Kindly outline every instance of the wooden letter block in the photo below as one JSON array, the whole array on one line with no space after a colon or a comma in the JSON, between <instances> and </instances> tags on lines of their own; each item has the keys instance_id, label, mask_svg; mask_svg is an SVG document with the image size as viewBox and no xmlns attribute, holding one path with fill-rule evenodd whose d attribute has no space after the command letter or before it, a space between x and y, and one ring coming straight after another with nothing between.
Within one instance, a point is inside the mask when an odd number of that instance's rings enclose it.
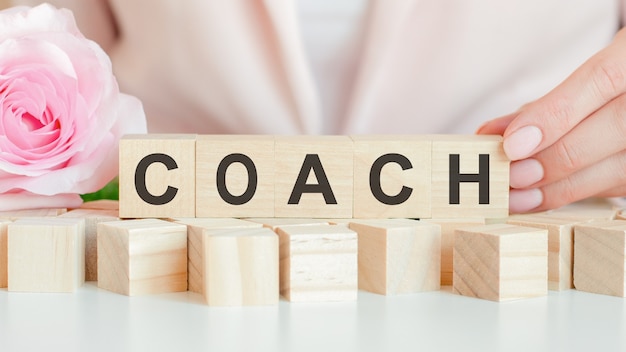
<instances>
[{"instance_id":1,"label":"wooden letter block","mask_svg":"<svg viewBox=\"0 0 626 352\"><path fill-rule=\"evenodd\" d=\"M547 295L547 230L504 224L494 224L464 229L457 229L455 238L453 291L462 295L497 301L505 301Z\"/></svg>"},{"instance_id":2,"label":"wooden letter block","mask_svg":"<svg viewBox=\"0 0 626 352\"><path fill-rule=\"evenodd\" d=\"M133 135L125 136L120 140L119 205L119 214L121 218L138 218L195 217L195 135L153 135Z\"/></svg>"},{"instance_id":3,"label":"wooden letter block","mask_svg":"<svg viewBox=\"0 0 626 352\"><path fill-rule=\"evenodd\" d=\"M106 210L84 209L76 209L58 216L61 218L69 218L84 219L85 223L85 232L84 236L85 240L85 281L97 281L97 224L101 222L112 221L119 221L118 212L117 210Z\"/></svg>"},{"instance_id":4,"label":"wooden letter block","mask_svg":"<svg viewBox=\"0 0 626 352\"><path fill-rule=\"evenodd\" d=\"M432 141L425 136L352 136L354 144L354 218L431 218L431 165Z\"/></svg>"},{"instance_id":5,"label":"wooden letter block","mask_svg":"<svg viewBox=\"0 0 626 352\"><path fill-rule=\"evenodd\" d=\"M626 297L626 220L615 220L613 221L600 221L576 225L575 230L574 271L574 285L577 290L588 292L622 297Z\"/></svg>"},{"instance_id":6,"label":"wooden letter block","mask_svg":"<svg viewBox=\"0 0 626 352\"><path fill-rule=\"evenodd\" d=\"M237 306L260 305L274 305L278 303L279 295L279 244L278 237L272 230L265 228L251 229L204 230L203 264L204 281L204 296L208 306Z\"/></svg>"},{"instance_id":7,"label":"wooden letter block","mask_svg":"<svg viewBox=\"0 0 626 352\"><path fill-rule=\"evenodd\" d=\"M48 218L24 218L16 221L8 225L8 290L23 292L73 292L84 283L84 256L84 220L80 219Z\"/></svg>"},{"instance_id":8,"label":"wooden letter block","mask_svg":"<svg viewBox=\"0 0 626 352\"><path fill-rule=\"evenodd\" d=\"M155 219L142 219L110 222L102 222L98 224L98 287L128 296L187 291L187 228L183 225Z\"/></svg>"},{"instance_id":9,"label":"wooden letter block","mask_svg":"<svg viewBox=\"0 0 626 352\"><path fill-rule=\"evenodd\" d=\"M548 231L548 289L558 291L573 288L574 225L578 222L566 219L553 218L543 215L530 215L516 215L507 220L508 224L545 229Z\"/></svg>"},{"instance_id":10,"label":"wooden letter block","mask_svg":"<svg viewBox=\"0 0 626 352\"><path fill-rule=\"evenodd\" d=\"M204 230L236 229L253 228L262 228L261 224L233 218L189 218L185 219L178 219L174 222L182 224L187 226L188 272L188 290L197 293L203 293L204 281L203 248L204 248L203 235Z\"/></svg>"},{"instance_id":11,"label":"wooden letter block","mask_svg":"<svg viewBox=\"0 0 626 352\"><path fill-rule=\"evenodd\" d=\"M502 140L500 136L477 135L473 136L433 136L432 173L432 218L464 218L469 217L500 218L508 216L509 174L509 161L502 148Z\"/></svg>"},{"instance_id":12,"label":"wooden letter block","mask_svg":"<svg viewBox=\"0 0 626 352\"><path fill-rule=\"evenodd\" d=\"M349 225L350 229L358 232L358 287L363 290L385 295L412 293L439 290L440 286L440 257L441 249L440 226L433 224L423 223L415 220L401 219L381 220L357 220Z\"/></svg>"},{"instance_id":13,"label":"wooden letter block","mask_svg":"<svg viewBox=\"0 0 626 352\"><path fill-rule=\"evenodd\" d=\"M7 273L7 265L8 255L7 251L8 231L8 226L10 223L10 221L4 220L0 220L0 288L6 288L8 284Z\"/></svg>"},{"instance_id":14,"label":"wooden letter block","mask_svg":"<svg viewBox=\"0 0 626 352\"><path fill-rule=\"evenodd\" d=\"M280 294L292 302L335 301L356 300L358 287L357 233L342 226L318 225L310 226L286 226L277 229L280 243Z\"/></svg>"},{"instance_id":15,"label":"wooden letter block","mask_svg":"<svg viewBox=\"0 0 626 352\"><path fill-rule=\"evenodd\" d=\"M353 144L351 138L344 136L281 136L275 138L275 217L352 218L353 192Z\"/></svg>"},{"instance_id":16,"label":"wooden letter block","mask_svg":"<svg viewBox=\"0 0 626 352\"><path fill-rule=\"evenodd\" d=\"M242 135L238 136L216 135L201 135L196 142L196 217L274 217L274 188L274 136Z\"/></svg>"},{"instance_id":17,"label":"wooden letter block","mask_svg":"<svg viewBox=\"0 0 626 352\"><path fill-rule=\"evenodd\" d=\"M468 228L468 227L485 225L485 219L481 218L465 218L461 219L421 219L422 222L439 225L441 230L441 285L452 285L453 281L453 256L455 232L457 228Z\"/></svg>"}]
</instances>

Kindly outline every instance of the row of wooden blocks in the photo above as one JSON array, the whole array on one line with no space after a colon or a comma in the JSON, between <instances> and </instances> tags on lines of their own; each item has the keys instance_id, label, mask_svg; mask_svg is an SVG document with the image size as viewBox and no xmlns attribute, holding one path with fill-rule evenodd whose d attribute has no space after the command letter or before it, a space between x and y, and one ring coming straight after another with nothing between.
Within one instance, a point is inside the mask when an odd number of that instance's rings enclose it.
<instances>
[{"instance_id":1,"label":"row of wooden blocks","mask_svg":"<svg viewBox=\"0 0 626 352\"><path fill-rule=\"evenodd\" d=\"M443 284L453 284L455 293L498 301L545 295L547 290L561 290L575 287L580 290L625 297L625 258L626 220L612 220L609 213L590 218L578 217L574 219L560 213L516 216L488 225L485 220L436 220L420 221L404 219L373 220L355 219L336 220L304 219L172 219L168 221L153 219L128 220L120 221L113 210L78 209L62 214L53 210L54 217L24 217L0 221L0 287L8 287L9 291L46 292L72 292L86 280L97 280L101 288L128 295L186 291L202 293L209 305L245 305L276 304L279 294L291 301L355 300L357 289L388 295L436 290Z\"/></svg>"},{"instance_id":2,"label":"row of wooden blocks","mask_svg":"<svg viewBox=\"0 0 626 352\"><path fill-rule=\"evenodd\" d=\"M203 217L235 217L378 218L427 218L504 217L508 215L509 161L503 153L501 136L310 136L170 135L149 134L125 136L120 142L120 217L125 218Z\"/></svg>"}]
</instances>

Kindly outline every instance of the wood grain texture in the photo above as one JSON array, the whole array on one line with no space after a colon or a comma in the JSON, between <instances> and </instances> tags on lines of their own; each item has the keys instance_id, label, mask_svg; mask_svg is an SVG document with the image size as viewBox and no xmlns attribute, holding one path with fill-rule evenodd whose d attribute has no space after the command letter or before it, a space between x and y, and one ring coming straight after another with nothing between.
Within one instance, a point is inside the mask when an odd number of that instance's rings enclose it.
<instances>
[{"instance_id":1,"label":"wood grain texture","mask_svg":"<svg viewBox=\"0 0 626 352\"><path fill-rule=\"evenodd\" d=\"M8 274L7 270L8 252L8 225L12 222L7 220L0 220L0 288L6 288L8 284Z\"/></svg>"},{"instance_id":2,"label":"wood grain texture","mask_svg":"<svg viewBox=\"0 0 626 352\"><path fill-rule=\"evenodd\" d=\"M275 231L280 227L285 226L298 226L321 225L329 225L329 219L297 218L245 218L245 220L257 223L262 224L263 227L266 227Z\"/></svg>"},{"instance_id":3,"label":"wood grain texture","mask_svg":"<svg viewBox=\"0 0 626 352\"><path fill-rule=\"evenodd\" d=\"M209 306L238 306L261 305L277 305L279 298L279 245L278 236L268 228L259 228L253 229L247 228L245 229L229 229L225 230L205 229L203 245L203 290L205 300Z\"/></svg>"},{"instance_id":4,"label":"wood grain texture","mask_svg":"<svg viewBox=\"0 0 626 352\"><path fill-rule=\"evenodd\" d=\"M20 219L8 225L8 290L14 292L72 292L82 285L85 277L84 250L84 220L79 219L50 218L30 218Z\"/></svg>"},{"instance_id":5,"label":"wood grain texture","mask_svg":"<svg viewBox=\"0 0 626 352\"><path fill-rule=\"evenodd\" d=\"M275 217L343 218L352 217L353 201L353 144L351 138L344 136L277 136L275 140ZM296 204L289 204L289 200L307 155L317 155L330 185L337 204L328 204L321 193L304 193ZM305 184L319 184L314 171L310 171Z\"/></svg>"},{"instance_id":6,"label":"wood grain texture","mask_svg":"<svg viewBox=\"0 0 626 352\"><path fill-rule=\"evenodd\" d=\"M351 136L354 143L354 203L353 218L431 218L431 167L432 141L426 136L364 136ZM382 202L376 198L370 186L370 176L373 166L378 160L382 161L391 156L395 162L388 162L380 171L380 176L375 184L380 187L384 194L393 197L397 196L402 192L403 188L410 189L410 197L402 203L389 205ZM404 167L400 166L407 161L410 162ZM402 157L400 162L395 154Z\"/></svg>"},{"instance_id":7,"label":"wood grain texture","mask_svg":"<svg viewBox=\"0 0 626 352\"><path fill-rule=\"evenodd\" d=\"M495 224L465 229L457 229L455 237L453 291L462 295L497 301L505 301L532 297L543 296L547 295L547 230L504 224Z\"/></svg>"},{"instance_id":8,"label":"wood grain texture","mask_svg":"<svg viewBox=\"0 0 626 352\"><path fill-rule=\"evenodd\" d=\"M560 218L579 222L598 221L611 220L619 218L619 209L608 207L609 208L601 207L589 207L582 205L577 205L575 206L568 206L558 209L547 211L543 214L552 218Z\"/></svg>"},{"instance_id":9,"label":"wood grain texture","mask_svg":"<svg viewBox=\"0 0 626 352\"><path fill-rule=\"evenodd\" d=\"M203 293L204 284L203 247L204 249L203 234L205 229L213 230L220 229L232 229L255 228L262 228L261 224L233 218L183 218L179 219L175 219L174 222L187 226L187 248L188 290L192 292Z\"/></svg>"},{"instance_id":10,"label":"wood grain texture","mask_svg":"<svg viewBox=\"0 0 626 352\"><path fill-rule=\"evenodd\" d=\"M86 209L76 209L60 215L59 218L69 218L84 219L85 223L85 230L84 234L85 242L85 281L97 281L97 224L101 222L112 221L119 221L118 210L105 210L84 208Z\"/></svg>"},{"instance_id":11,"label":"wood grain texture","mask_svg":"<svg viewBox=\"0 0 626 352\"><path fill-rule=\"evenodd\" d=\"M441 244L440 226L407 219L378 219L376 220L356 220L350 223L349 228L358 233L358 283L359 289L385 295L404 294L440 290L440 266Z\"/></svg>"},{"instance_id":12,"label":"wood grain texture","mask_svg":"<svg viewBox=\"0 0 626 352\"><path fill-rule=\"evenodd\" d=\"M557 218L553 218L547 215L516 215L507 220L508 224L545 229L548 231L548 289L558 291L573 288L574 240L574 226L578 223L572 220Z\"/></svg>"},{"instance_id":13,"label":"wood grain texture","mask_svg":"<svg viewBox=\"0 0 626 352\"><path fill-rule=\"evenodd\" d=\"M131 296L172 292L181 292L187 290L187 227L183 225L155 219L141 219L111 222L103 222L98 224L98 287L118 293Z\"/></svg>"},{"instance_id":14,"label":"wood grain texture","mask_svg":"<svg viewBox=\"0 0 626 352\"><path fill-rule=\"evenodd\" d=\"M335 219L319 219L325 221L330 225L335 225L348 227L350 223L351 222L355 220L356 219L350 218L339 218Z\"/></svg>"},{"instance_id":15,"label":"wood grain texture","mask_svg":"<svg viewBox=\"0 0 626 352\"><path fill-rule=\"evenodd\" d=\"M0 212L0 219L4 219L8 220L13 221L24 218L37 218L52 217L56 217L66 212L68 210L64 208L51 208L49 209L29 209L25 210L5 211Z\"/></svg>"},{"instance_id":16,"label":"wood grain texture","mask_svg":"<svg viewBox=\"0 0 626 352\"><path fill-rule=\"evenodd\" d=\"M599 221L576 225L575 230L574 273L574 285L577 290L588 292L622 297L626 297L626 220L614 220L612 221Z\"/></svg>"},{"instance_id":17,"label":"wood grain texture","mask_svg":"<svg viewBox=\"0 0 626 352\"><path fill-rule=\"evenodd\" d=\"M479 135L441 135L432 137L433 141L432 168L432 218L465 218L469 217L500 218L508 216L509 176L509 161L502 148L502 140L501 136ZM479 183L466 182L460 183L460 204L450 204L450 154L459 154L459 173L464 174L479 174L479 154L489 154L489 204L479 204Z\"/></svg>"},{"instance_id":18,"label":"wood grain texture","mask_svg":"<svg viewBox=\"0 0 626 352\"><path fill-rule=\"evenodd\" d=\"M202 135L197 137L196 146L196 217L274 217L274 206L267 206L274 203L274 181L277 177L274 173L274 137L261 135ZM219 164L228 156L235 154L243 154L253 162L257 180L254 196L244 204L237 205L229 204L220 196L217 186L217 172ZM225 183L227 191L232 195L238 197L244 195L249 186L249 173L242 162L234 162L225 171Z\"/></svg>"},{"instance_id":19,"label":"wood grain texture","mask_svg":"<svg viewBox=\"0 0 626 352\"><path fill-rule=\"evenodd\" d=\"M357 233L342 226L318 225L309 226L285 226L277 229L280 246L280 294L291 302L311 302L356 300L358 286Z\"/></svg>"},{"instance_id":20,"label":"wood grain texture","mask_svg":"<svg viewBox=\"0 0 626 352\"><path fill-rule=\"evenodd\" d=\"M119 169L119 214L121 218L156 218L179 217L195 217L195 135L171 135L149 134L147 135L126 135L120 140ZM137 167L142 159L147 156L156 153L161 153L170 156L176 163L177 167L170 170L162 163L154 163L149 166L146 172L146 188L153 196L162 196L170 186L176 188L177 192L173 200L163 205L157 205L149 204L140 197L135 186L135 176Z\"/></svg>"},{"instance_id":21,"label":"wood grain texture","mask_svg":"<svg viewBox=\"0 0 626 352\"><path fill-rule=\"evenodd\" d=\"M119 200L99 199L101 200L96 200L83 203L78 209L104 210L111 211L115 211L119 210Z\"/></svg>"},{"instance_id":22,"label":"wood grain texture","mask_svg":"<svg viewBox=\"0 0 626 352\"><path fill-rule=\"evenodd\" d=\"M441 279L441 285L452 285L453 281L453 256L455 232L457 228L468 228L474 226L478 226L485 225L486 220L482 218L466 218L462 219L421 219L422 222L439 225L441 233L441 258L440 267L441 271L440 275Z\"/></svg>"}]
</instances>

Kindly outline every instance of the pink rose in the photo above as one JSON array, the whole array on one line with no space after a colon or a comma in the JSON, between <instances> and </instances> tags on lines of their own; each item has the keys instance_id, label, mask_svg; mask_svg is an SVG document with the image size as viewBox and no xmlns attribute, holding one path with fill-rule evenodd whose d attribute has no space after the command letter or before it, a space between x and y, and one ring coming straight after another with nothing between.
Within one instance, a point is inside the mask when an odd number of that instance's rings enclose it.
<instances>
[{"instance_id":1,"label":"pink rose","mask_svg":"<svg viewBox=\"0 0 626 352\"><path fill-rule=\"evenodd\" d=\"M18 7L0 11L0 210L52 207L72 207L82 203L78 195L99 190L118 174L118 141L123 134L146 132L145 114L138 99L121 93L112 72L111 63L105 52L95 43L85 38L79 31L70 11L56 9L48 4L32 8Z\"/></svg>"}]
</instances>

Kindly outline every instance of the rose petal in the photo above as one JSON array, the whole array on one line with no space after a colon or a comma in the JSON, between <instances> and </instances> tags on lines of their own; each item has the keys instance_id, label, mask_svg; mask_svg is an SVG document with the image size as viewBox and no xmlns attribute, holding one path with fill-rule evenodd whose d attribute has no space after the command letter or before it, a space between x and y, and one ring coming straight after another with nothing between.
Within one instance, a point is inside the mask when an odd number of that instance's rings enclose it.
<instances>
[{"instance_id":1,"label":"rose petal","mask_svg":"<svg viewBox=\"0 0 626 352\"><path fill-rule=\"evenodd\" d=\"M76 74L71 58L59 46L51 42L41 41L35 40L31 38L24 37L19 39L8 39L0 42L0 73L4 75L11 70L27 69L28 71L43 67L53 68L72 78L76 79ZM65 38L72 38L66 36Z\"/></svg>"},{"instance_id":2,"label":"rose petal","mask_svg":"<svg viewBox=\"0 0 626 352\"><path fill-rule=\"evenodd\" d=\"M77 26L72 12L66 9L57 9L48 4L43 4L32 8L21 6L15 7L0 11L0 41L9 38L13 38L23 36L34 33L49 32L66 32L78 37L83 37Z\"/></svg>"},{"instance_id":3,"label":"rose petal","mask_svg":"<svg viewBox=\"0 0 626 352\"><path fill-rule=\"evenodd\" d=\"M121 94L114 76L109 58L97 44L84 38L78 31L69 11L59 11L47 4L32 9L24 8L0 12L0 191L3 201L13 198L37 199L33 195L49 196L92 192L101 188L118 173L118 141L124 133L146 133L146 121L141 103L135 98ZM24 207L17 202L10 207ZM34 204L27 207L41 207L43 204Z\"/></svg>"}]
</instances>

